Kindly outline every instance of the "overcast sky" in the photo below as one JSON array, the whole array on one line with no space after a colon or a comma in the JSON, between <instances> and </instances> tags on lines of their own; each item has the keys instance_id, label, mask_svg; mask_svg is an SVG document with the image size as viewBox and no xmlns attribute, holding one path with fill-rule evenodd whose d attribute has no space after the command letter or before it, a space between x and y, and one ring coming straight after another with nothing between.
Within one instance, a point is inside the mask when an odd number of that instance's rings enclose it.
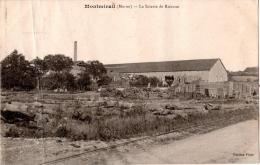
<instances>
[{"instance_id":1,"label":"overcast sky","mask_svg":"<svg viewBox=\"0 0 260 165\"><path fill-rule=\"evenodd\" d=\"M0 1L0 54L1 61L7 55L15 49L24 54L29 61L37 56L42 58L48 54L64 54L73 58L73 41L78 40L78 60L98 60L106 64L116 63L177 60L212 58L220 58L228 70L242 70L248 66L257 66L258 62L257 19L257 0L164 0L158 1L154 0L140 1L114 1L118 4L146 4L155 5L162 4L179 5L179 9L85 9L84 4L111 4L109 0L105 1L97 0L93 1L69 0L55 1L51 0L37 1L26 0L24 1L7 0L5 1Z\"/></svg>"}]
</instances>

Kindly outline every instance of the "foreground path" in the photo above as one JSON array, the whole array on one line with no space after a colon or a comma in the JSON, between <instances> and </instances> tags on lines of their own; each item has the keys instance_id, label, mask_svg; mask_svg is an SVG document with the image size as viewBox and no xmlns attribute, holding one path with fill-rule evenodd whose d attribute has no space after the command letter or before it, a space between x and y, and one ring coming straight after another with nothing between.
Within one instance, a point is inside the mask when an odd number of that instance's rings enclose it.
<instances>
[{"instance_id":1,"label":"foreground path","mask_svg":"<svg viewBox=\"0 0 260 165\"><path fill-rule=\"evenodd\" d=\"M92 155L83 155L80 157L68 160L58 164L114 164L143 164L162 163L160 164L169 163L254 163L258 162L258 124L257 120L250 120L233 125L211 132L204 134L192 136L182 140L172 142L168 144L159 144L146 147L138 146L135 148L132 147L121 152L117 150L102 152Z\"/></svg>"},{"instance_id":2,"label":"foreground path","mask_svg":"<svg viewBox=\"0 0 260 165\"><path fill-rule=\"evenodd\" d=\"M107 165L136 164L143 164L184 163L256 163L258 157L257 152L258 154L258 124L257 120L249 120L207 133L203 134L193 133L191 134L187 132L169 134L166 136L149 141L142 141L110 150L84 154L84 155L56 163L60 165L68 165L72 164L87 165L103 164ZM1 138L0 159L0 164L7 165L15 164L24 165L33 165L38 164L84 152L89 149L91 150L109 145L110 144L100 141L82 141L72 142L65 139L48 138L40 139L6 138ZM179 134L182 140L176 140ZM187 136L181 137L182 134L187 134Z\"/></svg>"}]
</instances>

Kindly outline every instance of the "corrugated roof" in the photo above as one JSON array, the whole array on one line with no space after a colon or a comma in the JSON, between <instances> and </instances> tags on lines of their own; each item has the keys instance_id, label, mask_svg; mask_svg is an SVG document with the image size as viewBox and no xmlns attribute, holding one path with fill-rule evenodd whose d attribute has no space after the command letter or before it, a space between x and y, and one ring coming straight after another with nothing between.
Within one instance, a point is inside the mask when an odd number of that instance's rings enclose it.
<instances>
[{"instance_id":1,"label":"corrugated roof","mask_svg":"<svg viewBox=\"0 0 260 165\"><path fill-rule=\"evenodd\" d=\"M211 69L212 67L219 59L199 59L197 60L192 60L174 61L154 62L133 63L117 64L109 64L105 65L105 68L110 71L124 73L133 73L152 72L168 72L187 71L206 71Z\"/></svg>"}]
</instances>

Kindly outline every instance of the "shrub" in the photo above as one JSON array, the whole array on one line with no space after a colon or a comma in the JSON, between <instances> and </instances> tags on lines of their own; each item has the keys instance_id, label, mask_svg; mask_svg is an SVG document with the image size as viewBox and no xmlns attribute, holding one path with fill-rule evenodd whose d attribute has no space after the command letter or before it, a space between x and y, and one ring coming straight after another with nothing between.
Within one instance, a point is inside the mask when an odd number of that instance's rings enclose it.
<instances>
[{"instance_id":1,"label":"shrub","mask_svg":"<svg viewBox=\"0 0 260 165\"><path fill-rule=\"evenodd\" d=\"M162 86L162 81L161 81L156 77L149 77L149 81L151 85L151 86L155 87L160 86Z\"/></svg>"},{"instance_id":2,"label":"shrub","mask_svg":"<svg viewBox=\"0 0 260 165\"><path fill-rule=\"evenodd\" d=\"M100 62L96 60L92 61L89 61L87 65L86 63L86 67L85 65L87 72L88 72L92 75L94 79L98 80L99 79L105 74L107 73L107 71L103 64Z\"/></svg>"},{"instance_id":3,"label":"shrub","mask_svg":"<svg viewBox=\"0 0 260 165\"><path fill-rule=\"evenodd\" d=\"M76 80L77 88L81 90L85 90L89 89L89 85L90 86L92 82L91 81L90 75L86 72L84 72L80 74L78 79Z\"/></svg>"},{"instance_id":4,"label":"shrub","mask_svg":"<svg viewBox=\"0 0 260 165\"><path fill-rule=\"evenodd\" d=\"M97 82L98 86L108 85L112 82L112 78L106 75L105 75L101 76L101 77Z\"/></svg>"},{"instance_id":5,"label":"shrub","mask_svg":"<svg viewBox=\"0 0 260 165\"><path fill-rule=\"evenodd\" d=\"M65 125L63 125L59 127L58 128L56 131L55 135L58 137L68 137L70 134L70 129L69 131Z\"/></svg>"},{"instance_id":6,"label":"shrub","mask_svg":"<svg viewBox=\"0 0 260 165\"><path fill-rule=\"evenodd\" d=\"M100 94L101 97L112 97L116 95L116 91L118 91L114 88L109 87L107 88L102 88Z\"/></svg>"},{"instance_id":7,"label":"shrub","mask_svg":"<svg viewBox=\"0 0 260 165\"><path fill-rule=\"evenodd\" d=\"M143 116L147 114L147 110L146 112L144 105L136 105L134 106L128 110L126 111L124 116L126 117L130 117Z\"/></svg>"},{"instance_id":8,"label":"shrub","mask_svg":"<svg viewBox=\"0 0 260 165\"><path fill-rule=\"evenodd\" d=\"M169 87L170 86L171 86L174 81L174 76L165 76L165 80Z\"/></svg>"},{"instance_id":9,"label":"shrub","mask_svg":"<svg viewBox=\"0 0 260 165\"><path fill-rule=\"evenodd\" d=\"M51 73L45 77L44 77L42 81L43 81L43 88L51 90L56 89L64 89L64 88L68 90L72 90L76 88L75 78L71 73L67 72L54 72L52 73Z\"/></svg>"},{"instance_id":10,"label":"shrub","mask_svg":"<svg viewBox=\"0 0 260 165\"><path fill-rule=\"evenodd\" d=\"M134 78L134 79L129 82L130 86L140 87L147 86L149 82L149 78L143 75L139 75L135 77Z\"/></svg>"},{"instance_id":11,"label":"shrub","mask_svg":"<svg viewBox=\"0 0 260 165\"><path fill-rule=\"evenodd\" d=\"M21 130L15 126L11 126L5 134L6 137L19 137Z\"/></svg>"},{"instance_id":12,"label":"shrub","mask_svg":"<svg viewBox=\"0 0 260 165\"><path fill-rule=\"evenodd\" d=\"M70 72L63 72L62 75L63 83L63 87L64 87L68 90L72 90L76 89L76 85L75 78Z\"/></svg>"},{"instance_id":13,"label":"shrub","mask_svg":"<svg viewBox=\"0 0 260 165\"><path fill-rule=\"evenodd\" d=\"M135 76L129 83L131 86L138 87L147 87L150 82L150 86L154 87L158 86L162 86L162 82L156 77L149 77L142 75L137 75L139 76Z\"/></svg>"}]
</instances>

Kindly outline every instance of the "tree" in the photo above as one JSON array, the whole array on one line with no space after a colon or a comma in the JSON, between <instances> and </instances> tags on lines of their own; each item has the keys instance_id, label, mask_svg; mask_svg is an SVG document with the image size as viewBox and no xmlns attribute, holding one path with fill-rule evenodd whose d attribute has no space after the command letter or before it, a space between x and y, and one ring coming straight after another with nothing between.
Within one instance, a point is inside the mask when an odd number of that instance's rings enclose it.
<instances>
[{"instance_id":1,"label":"tree","mask_svg":"<svg viewBox=\"0 0 260 165\"><path fill-rule=\"evenodd\" d=\"M73 90L76 88L75 79L75 77L70 73L66 71L62 72L53 72L43 78L43 87L50 90L58 89L62 89Z\"/></svg>"},{"instance_id":2,"label":"tree","mask_svg":"<svg viewBox=\"0 0 260 165\"><path fill-rule=\"evenodd\" d=\"M37 75L40 76L44 75L48 70L46 62L38 57L37 56L35 60L34 58L31 62L31 64L33 64L35 68L36 72Z\"/></svg>"},{"instance_id":3,"label":"tree","mask_svg":"<svg viewBox=\"0 0 260 165\"><path fill-rule=\"evenodd\" d=\"M3 88L9 89L18 88L28 90L35 88L36 84L36 73L34 68L25 58L22 54L19 54L17 50L14 50L11 54L1 61L1 84Z\"/></svg>"},{"instance_id":4,"label":"tree","mask_svg":"<svg viewBox=\"0 0 260 165\"><path fill-rule=\"evenodd\" d=\"M56 72L60 72L64 70L68 70L67 71L71 69L73 64L73 62L71 58L60 54L55 54L57 55L48 55L44 57L44 62L45 62L48 69L49 70L55 71Z\"/></svg>"},{"instance_id":5,"label":"tree","mask_svg":"<svg viewBox=\"0 0 260 165\"><path fill-rule=\"evenodd\" d=\"M78 89L83 90L87 90L88 88L91 84L92 83L91 80L89 73L85 72L84 72L80 74L79 73L79 77L76 81Z\"/></svg>"},{"instance_id":6,"label":"tree","mask_svg":"<svg viewBox=\"0 0 260 165\"><path fill-rule=\"evenodd\" d=\"M90 61L86 66L86 71L90 73L93 77L96 80L100 79L103 75L107 73L107 71L104 66L103 64L98 61Z\"/></svg>"},{"instance_id":7,"label":"tree","mask_svg":"<svg viewBox=\"0 0 260 165\"><path fill-rule=\"evenodd\" d=\"M46 62L38 57L37 56L35 60L34 58L31 62L31 63L34 67L37 78L37 88L39 89L41 85L41 81L42 77L48 70Z\"/></svg>"}]
</instances>

